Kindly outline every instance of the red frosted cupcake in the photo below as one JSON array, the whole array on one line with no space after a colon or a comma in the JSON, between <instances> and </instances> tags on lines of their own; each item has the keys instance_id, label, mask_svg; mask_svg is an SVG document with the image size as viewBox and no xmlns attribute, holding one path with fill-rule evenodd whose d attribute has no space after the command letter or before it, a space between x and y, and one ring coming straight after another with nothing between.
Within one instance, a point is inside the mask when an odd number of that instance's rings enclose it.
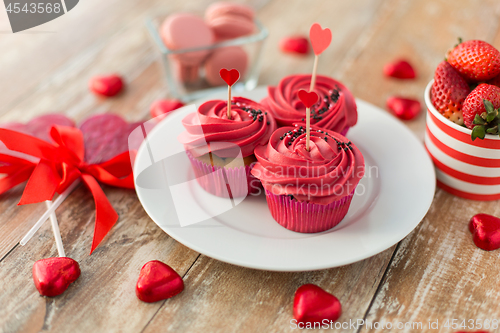
<instances>
[{"instance_id":1,"label":"red frosted cupcake","mask_svg":"<svg viewBox=\"0 0 500 333\"><path fill-rule=\"evenodd\" d=\"M311 124L320 127L345 135L350 127L354 126L357 121L357 109L354 97L348 89L341 83L331 78L325 76L317 75L315 87L314 91L319 95L319 102L311 108ZM279 127L284 126L291 126L296 123L301 123L305 122L306 111L304 106L297 95L297 91L303 89L309 91L311 80L311 75L291 75L282 79L276 87L268 86L268 96L261 101L264 106L273 113Z\"/></svg>"},{"instance_id":2,"label":"red frosted cupcake","mask_svg":"<svg viewBox=\"0 0 500 333\"><path fill-rule=\"evenodd\" d=\"M254 151L258 161L251 172L256 178L260 179L265 190L269 208L274 219L281 225L290 230L306 233L311 233L324 231L334 227L343 219L349 208L356 187L363 176L365 170L364 159L360 151L345 137L333 131L329 131L311 126L310 150L306 151L306 134L305 127L299 124L293 127L284 127L277 129L272 135L267 146L258 146Z\"/></svg>"},{"instance_id":3,"label":"red frosted cupcake","mask_svg":"<svg viewBox=\"0 0 500 333\"><path fill-rule=\"evenodd\" d=\"M270 136L276 128L276 123L271 113L260 104L242 97L233 97L231 111L231 119L227 115L227 101L219 100L207 101L199 107L197 112L187 115L182 121L186 131L181 134L178 139L184 146L193 168L198 182L206 191L221 197L240 197L260 190L260 182L251 175L250 171L256 161L253 151L256 147L267 144Z\"/></svg>"}]
</instances>

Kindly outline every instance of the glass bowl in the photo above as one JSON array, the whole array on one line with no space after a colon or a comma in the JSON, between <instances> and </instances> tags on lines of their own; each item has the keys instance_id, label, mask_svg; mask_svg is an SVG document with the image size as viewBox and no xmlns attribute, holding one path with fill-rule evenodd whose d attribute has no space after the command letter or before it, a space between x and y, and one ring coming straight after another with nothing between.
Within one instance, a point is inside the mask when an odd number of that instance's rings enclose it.
<instances>
[{"instance_id":1,"label":"glass bowl","mask_svg":"<svg viewBox=\"0 0 500 333\"><path fill-rule=\"evenodd\" d=\"M268 30L257 20L254 21L256 28L256 32L251 35L244 36L228 40L221 41L205 47L173 50L168 48L164 43L160 35L160 26L167 15L149 17L146 21L146 25L153 42L158 50L165 77L168 87L170 96L186 102L202 98L210 94L223 90L227 90L227 86L223 81L221 85L213 86L205 78L204 68L203 64L194 69L195 73L187 74L191 77L182 79L178 69L178 63L175 58L191 52L208 51L207 59L214 51L231 46L239 46L245 51L248 57L248 64L246 72L241 76L239 80L231 89L235 92L254 89L257 85L260 68L260 60L262 53L262 49L264 42L268 35Z\"/></svg>"}]
</instances>

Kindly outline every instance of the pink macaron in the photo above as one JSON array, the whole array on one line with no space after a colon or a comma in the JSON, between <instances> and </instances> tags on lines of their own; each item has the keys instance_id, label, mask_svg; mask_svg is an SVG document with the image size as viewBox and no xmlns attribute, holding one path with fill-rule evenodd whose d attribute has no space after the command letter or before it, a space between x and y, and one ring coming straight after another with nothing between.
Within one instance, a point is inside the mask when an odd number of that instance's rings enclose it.
<instances>
[{"instance_id":1,"label":"pink macaron","mask_svg":"<svg viewBox=\"0 0 500 333\"><path fill-rule=\"evenodd\" d=\"M160 30L160 34L166 46L173 50L178 50L203 47L213 44L215 39L214 33L203 19L193 14L185 13L176 13L167 17L161 26ZM200 51L171 55L186 65L199 65L208 54L208 50Z\"/></svg>"},{"instance_id":2,"label":"pink macaron","mask_svg":"<svg viewBox=\"0 0 500 333\"><path fill-rule=\"evenodd\" d=\"M235 38L250 34L255 31L255 26L254 21L255 13L253 9L246 5L227 2L216 2L208 7L205 13L205 19L207 23L212 29L219 40Z\"/></svg>"},{"instance_id":3,"label":"pink macaron","mask_svg":"<svg viewBox=\"0 0 500 333\"><path fill-rule=\"evenodd\" d=\"M231 46L218 49L212 53L205 63L204 70L205 68L205 77L208 83L215 86L225 84L219 73L221 68L232 69L237 69L240 73L240 82L245 75L248 65L248 55L241 47L235 46Z\"/></svg>"},{"instance_id":4,"label":"pink macaron","mask_svg":"<svg viewBox=\"0 0 500 333\"><path fill-rule=\"evenodd\" d=\"M199 76L200 65L187 65L177 59L173 58L171 61L171 67L175 77L179 81L188 84L193 84L198 82L200 77Z\"/></svg>"}]
</instances>

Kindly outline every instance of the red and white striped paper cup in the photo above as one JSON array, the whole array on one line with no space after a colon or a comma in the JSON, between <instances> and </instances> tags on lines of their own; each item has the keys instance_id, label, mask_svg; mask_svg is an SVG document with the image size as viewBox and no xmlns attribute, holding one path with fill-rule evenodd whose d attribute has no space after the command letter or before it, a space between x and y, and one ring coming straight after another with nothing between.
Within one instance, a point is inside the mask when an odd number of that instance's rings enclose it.
<instances>
[{"instance_id":1,"label":"red and white striped paper cup","mask_svg":"<svg viewBox=\"0 0 500 333\"><path fill-rule=\"evenodd\" d=\"M437 186L452 194L467 199L487 201L500 199L500 136L487 134L484 140L478 139L471 141L471 130L453 123L440 114L432 104L430 94L432 85L434 81L432 80L425 89L425 101L427 108L425 146L433 161L436 169Z\"/></svg>"}]
</instances>

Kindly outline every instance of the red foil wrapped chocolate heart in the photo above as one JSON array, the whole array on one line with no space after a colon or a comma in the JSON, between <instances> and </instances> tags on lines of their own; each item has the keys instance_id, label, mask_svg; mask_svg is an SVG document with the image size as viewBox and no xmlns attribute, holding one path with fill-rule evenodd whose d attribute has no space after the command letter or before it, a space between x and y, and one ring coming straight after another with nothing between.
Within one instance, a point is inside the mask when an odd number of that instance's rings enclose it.
<instances>
[{"instance_id":1,"label":"red foil wrapped chocolate heart","mask_svg":"<svg viewBox=\"0 0 500 333\"><path fill-rule=\"evenodd\" d=\"M476 246L484 250L489 251L495 250L500 248L500 219L494 216L486 214L477 214L470 219L469 225L469 229L473 236L473 240Z\"/></svg>"},{"instance_id":2,"label":"red foil wrapped chocolate heart","mask_svg":"<svg viewBox=\"0 0 500 333\"><path fill-rule=\"evenodd\" d=\"M181 101L174 99L168 99L166 100L158 100L152 103L150 107L150 113L152 118L156 118L159 121L166 117L168 113L177 109L185 105Z\"/></svg>"},{"instance_id":3,"label":"red foil wrapped chocolate heart","mask_svg":"<svg viewBox=\"0 0 500 333\"><path fill-rule=\"evenodd\" d=\"M178 273L169 266L160 261L154 260L147 263L142 267L136 287L136 294L139 299L145 302L151 303L170 298L182 292L184 288L184 284L182 279Z\"/></svg>"},{"instance_id":4,"label":"red foil wrapped chocolate heart","mask_svg":"<svg viewBox=\"0 0 500 333\"><path fill-rule=\"evenodd\" d=\"M298 288L295 294L293 310L294 308L294 318L300 323L313 323L318 322L320 323L324 320L336 321L340 317L342 310L340 301L333 295L325 291L321 288L312 284L305 284Z\"/></svg>"},{"instance_id":5,"label":"red foil wrapped chocolate heart","mask_svg":"<svg viewBox=\"0 0 500 333\"><path fill-rule=\"evenodd\" d=\"M387 100L387 105L388 109L392 111L397 117L403 120L410 120L416 117L420 113L421 109L421 105L418 100L400 97L389 97Z\"/></svg>"},{"instance_id":6,"label":"red foil wrapped chocolate heart","mask_svg":"<svg viewBox=\"0 0 500 333\"><path fill-rule=\"evenodd\" d=\"M309 41L306 37L300 36L290 36L292 37L287 37L283 38L280 42L280 48L283 52L290 53L303 54L307 54L309 51Z\"/></svg>"},{"instance_id":7,"label":"red foil wrapped chocolate heart","mask_svg":"<svg viewBox=\"0 0 500 333\"><path fill-rule=\"evenodd\" d=\"M89 84L90 90L94 93L98 95L105 96L109 97L117 95L122 89L124 85L123 80L119 75L111 75L107 76L98 76L91 79Z\"/></svg>"},{"instance_id":8,"label":"red foil wrapped chocolate heart","mask_svg":"<svg viewBox=\"0 0 500 333\"><path fill-rule=\"evenodd\" d=\"M414 69L408 61L404 60L396 60L396 61L389 63L385 65L383 71L385 76L397 78L402 79L412 79L416 77L416 73Z\"/></svg>"},{"instance_id":9,"label":"red foil wrapped chocolate heart","mask_svg":"<svg viewBox=\"0 0 500 333\"><path fill-rule=\"evenodd\" d=\"M34 263L32 272L35 285L40 294L44 296L52 297L60 295L68 288L70 284L77 280L81 273L78 262L68 257L56 257L52 258L48 258L39 260Z\"/></svg>"}]
</instances>

